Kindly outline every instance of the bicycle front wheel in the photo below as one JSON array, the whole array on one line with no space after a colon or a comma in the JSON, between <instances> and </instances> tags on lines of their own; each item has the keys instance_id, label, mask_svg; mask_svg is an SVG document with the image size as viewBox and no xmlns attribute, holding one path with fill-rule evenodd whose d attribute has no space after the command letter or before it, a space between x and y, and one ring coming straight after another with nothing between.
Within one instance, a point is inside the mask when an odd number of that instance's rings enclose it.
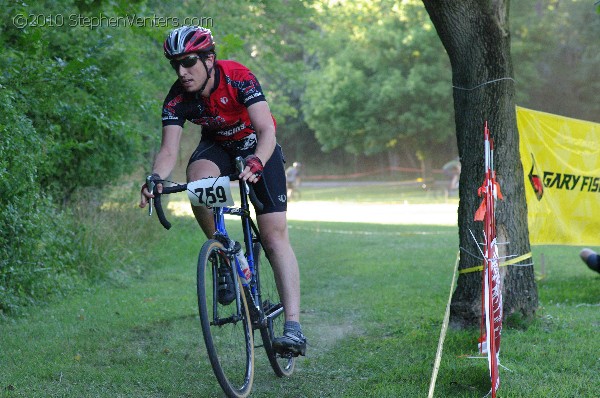
<instances>
[{"instance_id":1,"label":"bicycle front wheel","mask_svg":"<svg viewBox=\"0 0 600 398\"><path fill-rule=\"evenodd\" d=\"M252 328L247 303L237 271L228 258L223 244L216 240L209 240L203 246L199 254L197 273L197 290L200 319L205 343L211 365L220 385L227 396L239 398L248 396L252 388L254 368L254 348ZM219 295L219 267L228 267L230 271L229 283L234 289L235 294L225 295Z\"/></svg>"},{"instance_id":2,"label":"bicycle front wheel","mask_svg":"<svg viewBox=\"0 0 600 398\"><path fill-rule=\"evenodd\" d=\"M258 289L262 308L265 314L266 322L260 329L262 341L272 368L275 373L278 377L284 377L289 376L293 373L295 365L295 357L289 356L283 356L275 351L272 344L273 340L278 333L282 333L285 320L284 309L279 296L275 276L270 263L264 254L260 243L253 244L253 251L255 263L255 267L258 277Z\"/></svg>"}]
</instances>

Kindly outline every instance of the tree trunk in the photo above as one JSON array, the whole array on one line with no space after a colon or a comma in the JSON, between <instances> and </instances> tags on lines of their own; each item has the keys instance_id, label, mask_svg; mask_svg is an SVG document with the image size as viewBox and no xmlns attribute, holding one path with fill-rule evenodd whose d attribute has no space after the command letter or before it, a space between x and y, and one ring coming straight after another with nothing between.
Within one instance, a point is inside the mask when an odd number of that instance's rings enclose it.
<instances>
[{"instance_id":1,"label":"tree trunk","mask_svg":"<svg viewBox=\"0 0 600 398\"><path fill-rule=\"evenodd\" d=\"M512 255L530 254L530 248L522 164L520 160L519 143L514 100L515 91L510 46L510 38L508 24L509 0L422 0L451 61L454 91L453 92L458 149L462 165L460 181L458 220L461 252L459 269L471 268L482 264L480 249L471 235L471 230L478 242L483 242L483 224L474 220L474 214L481 201L476 192L484 180L484 159L483 128L487 120L494 143L494 164L504 200L496 203L497 232L500 260ZM528 318L534 315L538 302L533 266L512 266L500 267L503 281L503 301L505 318L515 315ZM451 305L451 319L454 326L476 325L479 321L481 312L481 272L460 274ZM529 258L519 264L525 264L533 262Z\"/></svg>"}]
</instances>

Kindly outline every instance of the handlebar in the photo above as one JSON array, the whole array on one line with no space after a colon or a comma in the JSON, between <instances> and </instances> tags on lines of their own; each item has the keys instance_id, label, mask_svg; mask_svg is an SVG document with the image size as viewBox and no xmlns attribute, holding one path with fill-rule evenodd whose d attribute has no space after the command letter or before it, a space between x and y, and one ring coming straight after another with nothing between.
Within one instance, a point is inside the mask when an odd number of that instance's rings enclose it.
<instances>
[{"instance_id":1,"label":"handlebar","mask_svg":"<svg viewBox=\"0 0 600 398\"><path fill-rule=\"evenodd\" d=\"M168 187L163 187L162 193L159 193L155 184L153 184L151 192L154 194L154 207L160 222L165 229L169 230L172 225L166 218L161 202L161 196L164 194L168 194L182 192L187 190L187 184L179 184ZM252 184L248 184L244 180L243 184L245 189L244 191L248 194L252 203L257 211L261 211L264 207L261 201L257 198ZM243 158L237 156L236 161L236 165L240 173L245 166L244 163ZM234 181L239 180L239 174L233 174L229 176L230 181ZM149 215L152 215L152 198L150 201ZM149 190L150 192L150 185L148 185Z\"/></svg>"},{"instance_id":2,"label":"handlebar","mask_svg":"<svg viewBox=\"0 0 600 398\"><path fill-rule=\"evenodd\" d=\"M162 224L165 229L169 230L171 227L171 223L167 220L163 210L161 202L161 198L162 194L168 194L180 192L187 190L187 184L180 184L182 185L177 185L169 187L163 187L162 193L158 192L156 186L153 192L154 196L154 203L156 210L157 215L161 224Z\"/></svg>"}]
</instances>

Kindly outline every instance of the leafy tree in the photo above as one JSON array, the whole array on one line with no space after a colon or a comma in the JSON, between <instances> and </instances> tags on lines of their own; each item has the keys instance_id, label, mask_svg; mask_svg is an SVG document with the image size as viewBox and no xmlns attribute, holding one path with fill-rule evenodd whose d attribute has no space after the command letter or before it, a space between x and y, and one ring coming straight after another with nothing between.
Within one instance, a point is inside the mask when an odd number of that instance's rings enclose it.
<instances>
[{"instance_id":1,"label":"leafy tree","mask_svg":"<svg viewBox=\"0 0 600 398\"><path fill-rule=\"evenodd\" d=\"M444 51L440 47L430 22L421 4L414 1L400 3L384 0L375 2L361 1L350 4L335 3L329 8L322 4L322 14L318 22L321 29L312 36L311 47L317 64L307 77L307 88L303 98L303 107L308 125L313 129L324 150L343 148L351 153L372 155L386 151L411 157L418 151L429 155L442 144L446 144L452 133L449 104L450 89L447 83L449 76L448 60L440 55Z\"/></svg>"},{"instance_id":2,"label":"leafy tree","mask_svg":"<svg viewBox=\"0 0 600 398\"><path fill-rule=\"evenodd\" d=\"M134 35L131 30L77 25L67 16L80 15L84 10L95 16L120 4L109 2L76 2L69 0L56 0L29 4L13 1L0 10L0 131L0 179L5 188L0 191L0 220L5 227L0 234L0 311L14 309L27 302L65 288L79 270L84 259L77 251L77 242L81 241L82 227L75 227L75 221L64 206L75 191L82 188L106 186L139 163L148 129L141 112L155 101L145 96L143 91L151 84L138 75L140 63L135 42L147 38ZM61 20L49 18L58 14L66 18ZM19 21L27 22L23 27L16 26Z\"/></svg>"},{"instance_id":3,"label":"leafy tree","mask_svg":"<svg viewBox=\"0 0 600 398\"><path fill-rule=\"evenodd\" d=\"M125 29L99 27L94 29L83 25L76 26L69 21L60 26L29 26L19 30L6 30L4 37L5 55L2 59L2 84L14 90L18 107L43 139L44 149L38 173L40 184L58 200L67 200L77 188L89 186L99 187L129 170L138 161L145 130L140 112L152 102L143 99L141 78L136 74L141 62L127 62L134 58L135 36ZM47 5L38 3L34 6L25 6L5 15L5 21L15 15L58 15L52 1ZM61 9L64 15L80 15L73 2L63 1Z\"/></svg>"},{"instance_id":4,"label":"leafy tree","mask_svg":"<svg viewBox=\"0 0 600 398\"><path fill-rule=\"evenodd\" d=\"M31 121L21 114L21 110L15 101L16 93L5 87L0 89L0 224L4 227L0 228L0 313L13 311L39 297L43 297L60 291L64 283L70 280L70 270L75 264L68 250L73 238L72 225L69 219L55 209L37 180L39 161L43 156L44 140L33 127Z\"/></svg>"},{"instance_id":5,"label":"leafy tree","mask_svg":"<svg viewBox=\"0 0 600 398\"><path fill-rule=\"evenodd\" d=\"M520 105L547 112L592 121L600 121L600 103L596 99L600 86L597 69L600 58L598 39L600 35L600 27L597 14L588 0L552 0L554 1L514 2L511 8L511 31L513 35L512 48ZM578 30L578 26L585 27Z\"/></svg>"},{"instance_id":6,"label":"leafy tree","mask_svg":"<svg viewBox=\"0 0 600 398\"><path fill-rule=\"evenodd\" d=\"M438 0L423 0L427 10L450 59L454 92L454 105L458 147L462 165L460 181L460 201L458 215L460 246L463 250L459 267L463 269L480 265L481 260L467 253L478 253L477 243L473 239L469 231L481 231L481 226L474 223L473 218L480 201L475 194L484 178L483 161L483 122L488 121L495 143L495 166L505 201L499 201L496 209L497 233L498 241L507 243L499 246L499 257L529 253L530 249L524 188L523 171L519 153L519 143L514 100L515 94L508 22L508 1L465 0L456 3ZM501 275L503 282L503 303L505 316L531 317L537 309L538 299L533 267L511 267L501 267ZM457 287L452 299L451 316L454 324L473 325L479 321L481 297L481 273L466 273L459 276ZM481 233L475 233L478 242L483 241Z\"/></svg>"}]
</instances>

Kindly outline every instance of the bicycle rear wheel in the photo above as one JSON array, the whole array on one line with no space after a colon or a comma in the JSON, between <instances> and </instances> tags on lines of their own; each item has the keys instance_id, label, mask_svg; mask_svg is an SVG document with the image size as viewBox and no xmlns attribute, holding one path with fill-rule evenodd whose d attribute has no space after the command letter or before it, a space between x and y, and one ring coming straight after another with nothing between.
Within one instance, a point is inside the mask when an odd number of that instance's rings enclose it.
<instances>
[{"instance_id":1,"label":"bicycle rear wheel","mask_svg":"<svg viewBox=\"0 0 600 398\"><path fill-rule=\"evenodd\" d=\"M260 330L262 341L272 368L278 377L284 377L289 376L293 373L295 365L295 357L289 356L283 356L276 352L273 347L272 342L276 335L283 332L283 327L285 322L285 318L283 308L277 288L274 274L270 263L266 257L262 252L262 247L260 243L253 244L253 251L255 263L255 267L258 278L257 287L261 303L260 304L266 316L266 325L261 326Z\"/></svg>"},{"instance_id":2,"label":"bicycle rear wheel","mask_svg":"<svg viewBox=\"0 0 600 398\"><path fill-rule=\"evenodd\" d=\"M228 397L242 398L248 396L252 388L254 368L254 346L252 328L246 299L236 269L232 268L232 272L236 294L234 300L228 303L229 300L219 300L217 267L232 267L225 251L223 244L216 240L209 240L203 246L199 254L197 273L197 288L199 311L204 340L213 370L221 387Z\"/></svg>"}]
</instances>

